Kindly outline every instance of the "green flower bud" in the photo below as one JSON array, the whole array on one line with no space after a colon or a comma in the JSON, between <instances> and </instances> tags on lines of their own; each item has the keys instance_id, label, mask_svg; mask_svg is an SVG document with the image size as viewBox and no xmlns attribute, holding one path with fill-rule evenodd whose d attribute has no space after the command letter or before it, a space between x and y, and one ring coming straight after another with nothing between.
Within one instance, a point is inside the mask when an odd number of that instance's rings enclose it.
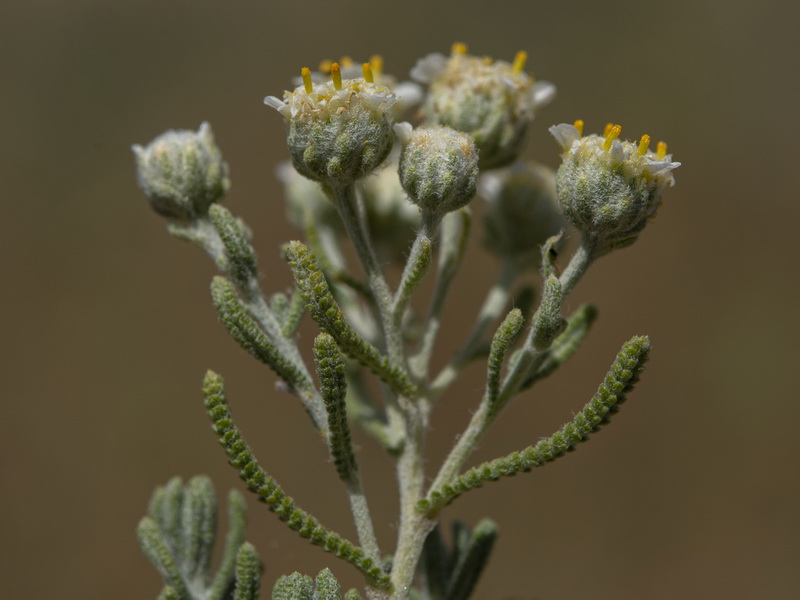
<instances>
[{"instance_id":1,"label":"green flower bud","mask_svg":"<svg viewBox=\"0 0 800 600\"><path fill-rule=\"evenodd\" d=\"M332 66L332 82L317 84L312 82L310 69L302 69L303 85L290 92L285 92L283 101L270 95L264 102L279 111L285 118L289 128L287 142L294 166L302 175L332 187L344 187L370 173L384 161L392 148L393 140L390 111L396 97L386 88L373 83L371 71L364 70L365 79L342 80L340 67L335 62Z\"/></svg>"},{"instance_id":2,"label":"green flower bud","mask_svg":"<svg viewBox=\"0 0 800 600\"><path fill-rule=\"evenodd\" d=\"M230 186L227 166L214 140L210 125L204 122L197 131L168 131L156 138L146 147L136 145L132 146L137 162L139 184L156 212L168 218L185 221L205 215L212 203L217 202L226 194Z\"/></svg>"},{"instance_id":3,"label":"green flower bud","mask_svg":"<svg viewBox=\"0 0 800 600\"><path fill-rule=\"evenodd\" d=\"M502 257L512 259L521 266L536 264L540 258L540 246L550 237L557 234L565 225L558 204L556 194L555 171L538 163L520 161L508 168L483 174L478 183L479 194L487 201L484 217L485 229L483 243L488 250Z\"/></svg>"},{"instance_id":4,"label":"green flower bud","mask_svg":"<svg viewBox=\"0 0 800 600\"><path fill-rule=\"evenodd\" d=\"M644 135L638 144L617 139L621 131L621 126L609 124L603 136L594 135L582 136L583 121L577 121L574 125L562 124L551 127L550 131L562 148L562 163L557 173L557 193L564 214L596 247L596 252L601 255L634 242L650 218L654 217L660 204L664 190L674 184L673 170L681 164L672 161L664 142L659 142L656 152L649 150L650 136Z\"/></svg>"},{"instance_id":5,"label":"green flower bud","mask_svg":"<svg viewBox=\"0 0 800 600\"><path fill-rule=\"evenodd\" d=\"M441 217L466 205L475 196L478 173L478 155L472 138L466 134L447 127L416 128L412 132L409 124L401 124L396 127L399 136L405 144L401 155L399 167L400 181L413 202L424 212Z\"/></svg>"},{"instance_id":6,"label":"green flower bud","mask_svg":"<svg viewBox=\"0 0 800 600\"><path fill-rule=\"evenodd\" d=\"M518 53L513 64L467 55L464 44L455 44L449 59L440 54L433 54L419 61L410 74L418 82L430 84L429 96L425 109L428 123L448 126L471 134L479 151L481 169L495 168L509 164L516 159L521 149L526 131L537 109L550 101L555 95L555 86L547 82L537 82L523 71L527 55L524 51Z\"/></svg>"}]
</instances>

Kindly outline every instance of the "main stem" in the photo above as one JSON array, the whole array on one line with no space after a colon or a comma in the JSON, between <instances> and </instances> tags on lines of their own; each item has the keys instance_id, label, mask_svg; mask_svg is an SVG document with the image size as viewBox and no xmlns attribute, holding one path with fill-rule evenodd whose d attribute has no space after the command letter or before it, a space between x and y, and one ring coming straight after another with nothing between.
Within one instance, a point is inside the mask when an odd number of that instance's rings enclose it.
<instances>
[{"instance_id":1,"label":"main stem","mask_svg":"<svg viewBox=\"0 0 800 600\"><path fill-rule=\"evenodd\" d=\"M426 537L436 524L435 520L417 512L416 505L424 496L423 440L428 418L418 406L406 413L406 441L397 466L400 491L400 525L396 550L393 559L391 578L394 590L393 600L408 600L411 588Z\"/></svg>"}]
</instances>

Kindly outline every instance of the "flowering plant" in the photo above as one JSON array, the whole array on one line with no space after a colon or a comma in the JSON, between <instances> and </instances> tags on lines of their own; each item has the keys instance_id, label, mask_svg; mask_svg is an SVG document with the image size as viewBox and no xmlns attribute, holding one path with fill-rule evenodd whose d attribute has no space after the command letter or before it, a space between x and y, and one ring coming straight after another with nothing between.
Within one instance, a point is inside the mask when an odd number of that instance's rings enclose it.
<instances>
[{"instance_id":1,"label":"flowering plant","mask_svg":"<svg viewBox=\"0 0 800 600\"><path fill-rule=\"evenodd\" d=\"M291 220L304 231L305 241L289 241L282 249L296 285L290 294L262 292L250 229L219 203L229 186L228 169L206 123L197 131L167 132L145 147L134 146L141 186L156 212L169 219L169 233L203 247L223 274L212 281L212 298L222 324L242 348L274 371L282 391L298 398L328 449L351 506L358 540L347 540L301 508L256 459L233 418L221 376L209 370L202 385L207 412L220 443L249 490L298 535L347 562L363 574L367 598L464 600L472 593L498 532L490 519L469 528L457 523L450 548L438 528L445 507L465 492L495 480L544 465L560 457L609 421L638 379L649 354L649 338L637 335L624 344L594 396L562 428L528 447L470 468L468 458L507 403L558 369L575 352L595 321L596 309L588 304L562 316L564 301L595 259L634 242L655 213L677 166L661 142L654 153L645 134L638 143L620 141L621 126L610 124L602 136L584 135L582 121L550 128L563 154L558 172L519 158L526 132L540 108L553 98L555 87L527 75L522 51L511 63L472 56L458 43L448 57L437 53L422 59L411 73L416 82L400 82L384 73L378 57L358 67L350 61L322 64L318 73L304 67L296 89L264 101L285 120L291 164L281 168ZM137 532L144 552L165 578L161 599L256 599L260 583L260 564L255 548L244 541L244 500L238 492L230 492L230 528L218 571L210 569L218 508L210 480L198 476L185 485L177 478L157 489ZM498 276L461 347L437 373L430 367L450 287L462 264L476 192L485 199L483 245L499 259ZM350 435L351 423L361 427L396 460L401 512L396 547L389 555L378 539ZM432 410L467 366L477 360L486 360L486 383L467 427L437 471L426 472L425 445ZM334 574L325 568L315 579L298 573L277 580L271 597L337 600L343 596ZM314 365L306 364L298 346L298 326L307 313L321 331L313 343ZM578 230L580 243L563 270L555 260L567 220ZM434 267L437 275L425 312L410 303L420 283ZM538 305L534 308L532 289L515 290L522 276L538 268L542 279ZM398 286L390 286L381 267L387 261L405 261ZM348 237L356 252L362 274L349 270L344 246ZM380 398L371 395L369 377L379 380ZM351 589L343 597L354 600L361 592Z\"/></svg>"}]
</instances>

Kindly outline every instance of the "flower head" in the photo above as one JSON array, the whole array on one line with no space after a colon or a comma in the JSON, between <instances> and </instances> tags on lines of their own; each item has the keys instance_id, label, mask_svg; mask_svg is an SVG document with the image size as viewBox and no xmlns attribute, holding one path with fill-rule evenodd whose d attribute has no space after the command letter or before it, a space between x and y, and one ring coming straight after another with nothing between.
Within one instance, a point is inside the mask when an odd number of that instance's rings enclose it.
<instances>
[{"instance_id":1,"label":"flower head","mask_svg":"<svg viewBox=\"0 0 800 600\"><path fill-rule=\"evenodd\" d=\"M673 170L681 164L673 161L665 143L659 142L655 152L649 149L650 135L643 135L638 143L620 140L621 125L607 124L604 134L583 136L583 121L576 121L574 125L562 124L551 127L550 131L562 148L562 163L557 174L557 192L565 216L580 230L599 244L598 250L601 254L634 242L650 217L654 216L660 204L664 190L674 184Z\"/></svg>"},{"instance_id":2,"label":"flower head","mask_svg":"<svg viewBox=\"0 0 800 600\"><path fill-rule=\"evenodd\" d=\"M313 83L309 68L302 69L303 85L284 93L283 101L273 96L265 97L265 103L284 115L289 128L287 141L295 168L305 176L334 187L348 185L371 172L384 161L392 147L393 139L390 110L396 99L391 91L375 82L370 65L363 65L363 78L343 80L341 66L334 62L331 68L331 80L324 83Z\"/></svg>"},{"instance_id":3,"label":"flower head","mask_svg":"<svg viewBox=\"0 0 800 600\"><path fill-rule=\"evenodd\" d=\"M480 154L481 169L503 166L512 162L520 151L526 130L537 109L550 101L555 94L555 87L547 82L537 82L523 70L528 54L519 51L513 63L468 55L464 44L455 44L449 59L440 54L432 54L419 61L412 71L412 79L431 85L426 110L428 123L448 126L472 135Z\"/></svg>"},{"instance_id":4,"label":"flower head","mask_svg":"<svg viewBox=\"0 0 800 600\"><path fill-rule=\"evenodd\" d=\"M135 144L132 148L137 161L139 184L156 212L166 217L181 220L189 220L205 215L210 205L220 200L227 192L230 186L227 167L215 142L210 125L203 122L197 132L185 130L177 131L170 130L159 136L145 147Z\"/></svg>"}]
</instances>

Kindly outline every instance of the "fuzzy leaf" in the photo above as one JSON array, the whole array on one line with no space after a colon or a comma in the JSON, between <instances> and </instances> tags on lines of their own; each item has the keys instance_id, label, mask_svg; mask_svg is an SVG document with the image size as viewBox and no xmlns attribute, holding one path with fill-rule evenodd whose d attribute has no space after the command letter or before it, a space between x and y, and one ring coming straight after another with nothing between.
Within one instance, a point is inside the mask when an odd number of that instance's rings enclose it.
<instances>
[{"instance_id":1,"label":"fuzzy leaf","mask_svg":"<svg viewBox=\"0 0 800 600\"><path fill-rule=\"evenodd\" d=\"M329 569L325 568L317 576L315 582L315 600L341 600L341 587L337 579Z\"/></svg>"},{"instance_id":2,"label":"fuzzy leaf","mask_svg":"<svg viewBox=\"0 0 800 600\"><path fill-rule=\"evenodd\" d=\"M420 561L422 581L423 586L431 600L444 600L452 568L451 562L440 531L440 527L438 524L430 533L425 541Z\"/></svg>"},{"instance_id":3,"label":"fuzzy leaf","mask_svg":"<svg viewBox=\"0 0 800 600\"><path fill-rule=\"evenodd\" d=\"M591 400L572 420L551 436L523 450L478 466L457 477L453 483L432 491L427 498L419 502L418 511L431 514L450 502L461 494L486 482L509 476L541 466L559 457L579 443L586 440L588 435L607 422L611 414L615 413L639 378L649 354L650 344L647 336L637 336L628 341L621 349L604 380Z\"/></svg>"},{"instance_id":4,"label":"fuzzy leaf","mask_svg":"<svg viewBox=\"0 0 800 600\"><path fill-rule=\"evenodd\" d=\"M398 366L390 364L388 358L381 355L379 351L360 336L346 320L332 293L315 257L304 244L296 241L285 245L284 250L298 287L306 302L306 308L321 329L332 336L343 353L355 359L368 368L399 394L412 399L417 396L418 391L405 373Z\"/></svg>"},{"instance_id":5,"label":"fuzzy leaf","mask_svg":"<svg viewBox=\"0 0 800 600\"><path fill-rule=\"evenodd\" d=\"M244 223L234 217L229 210L220 204L212 204L209 210L209 217L223 244L225 251L225 259L221 265L224 271L233 278L239 288L243 290L251 290L254 282L258 280L258 273L254 251L249 239L249 233Z\"/></svg>"},{"instance_id":6,"label":"fuzzy leaf","mask_svg":"<svg viewBox=\"0 0 800 600\"><path fill-rule=\"evenodd\" d=\"M339 476L346 483L353 481L353 477L357 469L356 461L352 451L346 406L347 385L346 380L345 366L335 341L329 334L321 333L314 341L314 358L321 385L320 391L324 401L328 416L328 427L331 453Z\"/></svg>"},{"instance_id":7,"label":"fuzzy leaf","mask_svg":"<svg viewBox=\"0 0 800 600\"><path fill-rule=\"evenodd\" d=\"M203 389L207 411L219 440L229 457L230 464L236 468L250 490L290 527L313 544L320 546L350 563L363 573L373 586L385 588L389 587L389 579L378 566L374 565L361 548L320 524L315 518L296 505L293 499L286 494L278 483L262 469L233 421L224 392L222 377L210 371L205 376Z\"/></svg>"},{"instance_id":8,"label":"fuzzy leaf","mask_svg":"<svg viewBox=\"0 0 800 600\"><path fill-rule=\"evenodd\" d=\"M178 599L183 600L192 600L190 593L175 561L156 522L151 517L143 517L139 523L137 533L142 551L148 559L159 572L167 585L171 588Z\"/></svg>"},{"instance_id":9,"label":"fuzzy leaf","mask_svg":"<svg viewBox=\"0 0 800 600\"><path fill-rule=\"evenodd\" d=\"M287 339L293 339L295 338L303 316L305 313L305 302L299 290L295 289L292 295L284 321L283 320L282 335Z\"/></svg>"},{"instance_id":10,"label":"fuzzy leaf","mask_svg":"<svg viewBox=\"0 0 800 600\"><path fill-rule=\"evenodd\" d=\"M487 398L490 414L494 412L500 388L501 370L505 356L516 340L524 322L522 312L516 308L511 310L498 328L492 340L487 367Z\"/></svg>"},{"instance_id":11,"label":"fuzzy leaf","mask_svg":"<svg viewBox=\"0 0 800 600\"><path fill-rule=\"evenodd\" d=\"M550 237L546 241L542 246L541 251L541 271L543 279L547 280L551 276L556 276L555 261L557 254L556 248L559 244L563 235L563 231L558 234Z\"/></svg>"},{"instance_id":12,"label":"fuzzy leaf","mask_svg":"<svg viewBox=\"0 0 800 600\"><path fill-rule=\"evenodd\" d=\"M489 519L484 519L475 526L471 533L467 531L468 536L466 542L459 551L448 586L446 600L465 600L469 597L485 567L497 536L497 525Z\"/></svg>"},{"instance_id":13,"label":"fuzzy leaf","mask_svg":"<svg viewBox=\"0 0 800 600\"><path fill-rule=\"evenodd\" d=\"M236 568L234 600L257 600L259 594L261 570L261 564L257 553L254 547L249 543L243 543L237 554L236 561Z\"/></svg>"},{"instance_id":14,"label":"fuzzy leaf","mask_svg":"<svg viewBox=\"0 0 800 600\"><path fill-rule=\"evenodd\" d=\"M404 270L395 300L393 310L395 322L399 323L413 293L420 283L427 272L430 266L432 254L432 247L431 240L427 238L422 238L414 245L409 261Z\"/></svg>"},{"instance_id":15,"label":"fuzzy leaf","mask_svg":"<svg viewBox=\"0 0 800 600\"><path fill-rule=\"evenodd\" d=\"M196 476L189 481L184 492L181 520L181 533L179 553L182 572L191 580L198 579L205 580L210 572L212 556L216 533L216 519L217 509L216 496L211 480L205 476Z\"/></svg>"},{"instance_id":16,"label":"fuzzy leaf","mask_svg":"<svg viewBox=\"0 0 800 600\"><path fill-rule=\"evenodd\" d=\"M208 600L222 600L226 598L234 580L237 557L239 550L245 542L246 514L246 506L244 498L238 491L232 489L228 496L228 530L219 568L215 576L208 596Z\"/></svg>"},{"instance_id":17,"label":"fuzzy leaf","mask_svg":"<svg viewBox=\"0 0 800 600\"><path fill-rule=\"evenodd\" d=\"M564 329L566 322L560 314L562 295L561 285L558 279L553 275L549 275L545 282L541 304L534 318L531 334L531 340L536 350L543 351L550 347L553 341Z\"/></svg>"},{"instance_id":18,"label":"fuzzy leaf","mask_svg":"<svg viewBox=\"0 0 800 600\"><path fill-rule=\"evenodd\" d=\"M273 600L314 600L314 593L313 581L311 577L296 572L290 575L279 577L273 588L272 597Z\"/></svg>"}]
</instances>

